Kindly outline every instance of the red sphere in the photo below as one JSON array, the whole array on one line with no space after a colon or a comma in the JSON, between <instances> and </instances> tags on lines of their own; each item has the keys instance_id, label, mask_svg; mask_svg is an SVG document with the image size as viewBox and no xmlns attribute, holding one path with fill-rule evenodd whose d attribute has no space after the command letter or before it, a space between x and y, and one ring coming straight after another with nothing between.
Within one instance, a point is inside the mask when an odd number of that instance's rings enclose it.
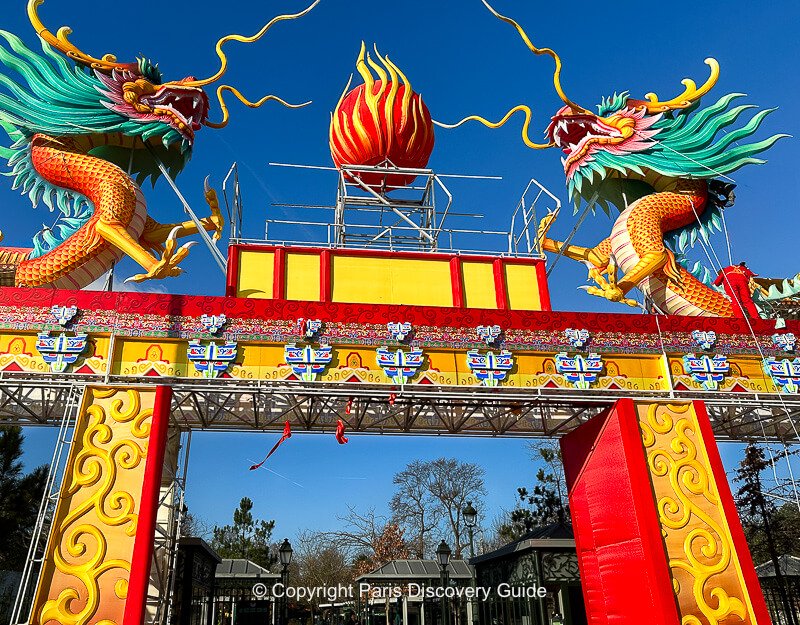
<instances>
[{"instance_id":1,"label":"red sphere","mask_svg":"<svg viewBox=\"0 0 800 625\"><path fill-rule=\"evenodd\" d=\"M344 165L359 165L374 166L384 164L387 160L397 167L406 168L426 168L434 145L434 127L431 116L420 95L414 92L405 84L397 84L376 80L372 85L372 97L367 100L367 85L363 84L347 93L341 100L333 114L330 131L330 144L333 160L337 167ZM360 177L364 183L373 187L401 187L409 185L416 177L412 175L365 174Z\"/></svg>"}]
</instances>

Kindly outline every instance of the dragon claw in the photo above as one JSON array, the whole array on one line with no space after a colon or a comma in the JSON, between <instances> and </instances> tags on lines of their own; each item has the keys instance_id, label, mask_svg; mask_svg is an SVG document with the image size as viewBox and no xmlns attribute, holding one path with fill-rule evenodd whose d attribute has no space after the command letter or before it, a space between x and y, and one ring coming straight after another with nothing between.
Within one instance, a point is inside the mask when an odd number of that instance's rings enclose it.
<instances>
[{"instance_id":1,"label":"dragon claw","mask_svg":"<svg viewBox=\"0 0 800 625\"><path fill-rule=\"evenodd\" d=\"M180 227L176 227L171 232L164 244L164 250L159 261L154 264L146 273L137 274L126 279L124 283L133 282L137 283L152 279L162 279L168 277L175 277L182 274L184 270L177 265L188 255L190 249L196 244L195 240L178 247L177 242L177 237Z\"/></svg>"},{"instance_id":2,"label":"dragon claw","mask_svg":"<svg viewBox=\"0 0 800 625\"><path fill-rule=\"evenodd\" d=\"M613 256L606 267L597 267L588 262L586 264L590 280L594 281L596 286L585 286L579 287L591 295L604 298L609 301L621 303L633 307L639 307L639 303L632 299L625 297L625 293L618 285L617 266Z\"/></svg>"},{"instance_id":3,"label":"dragon claw","mask_svg":"<svg viewBox=\"0 0 800 625\"><path fill-rule=\"evenodd\" d=\"M538 226L536 234L536 241L540 250L544 249L545 241L549 241L547 234L557 216L556 211L548 211L547 215L543 217Z\"/></svg>"},{"instance_id":4,"label":"dragon claw","mask_svg":"<svg viewBox=\"0 0 800 625\"><path fill-rule=\"evenodd\" d=\"M213 226L213 229L209 229L212 234L212 238L215 242L221 239L223 229L225 225L225 220L220 209L218 197L216 191L210 186L210 177L207 176L204 181L204 189L205 199L211 210L211 215L203 220L203 226Z\"/></svg>"}]
</instances>

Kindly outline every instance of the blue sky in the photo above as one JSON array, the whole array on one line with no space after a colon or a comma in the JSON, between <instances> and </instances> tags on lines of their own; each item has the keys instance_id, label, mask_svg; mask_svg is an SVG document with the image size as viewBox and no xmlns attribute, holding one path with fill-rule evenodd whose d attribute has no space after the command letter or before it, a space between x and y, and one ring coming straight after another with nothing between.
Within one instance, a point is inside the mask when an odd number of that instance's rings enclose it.
<instances>
[{"instance_id":1,"label":"blue sky","mask_svg":"<svg viewBox=\"0 0 800 625\"><path fill-rule=\"evenodd\" d=\"M275 202L332 203L335 193L334 175L267 167L268 161L330 165L327 137L329 115L354 68L360 42L376 43L405 73L437 119L450 122L474 113L498 119L513 105L525 102L534 109L533 139L561 104L551 86L552 61L531 55L510 27L493 18L478 0L381 2L325 0L302 21L280 24L256 45L230 44L228 81L253 99L272 92L292 101L314 100L312 106L293 112L271 104L255 112L231 101L232 121L226 129L200 131L193 160L177 182L197 211L203 214L202 179L209 174L219 183L234 159L240 163L247 237L262 237L264 218L300 217L296 212L271 206ZM780 107L763 125L762 136L781 131L800 137L797 109L800 82L795 66L800 5L795 2L704 1L702 5L574 2L570 4L497 0L495 8L520 20L536 43L556 48L564 62L563 84L570 97L589 108L614 91L629 90L637 98L652 90L665 98L679 93L681 78L706 79L705 57L715 56L723 67L719 83L706 101L730 92L748 93L748 101L763 107ZM534 473L523 441L428 438L355 437L342 449L329 437L295 436L270 462L269 467L289 479L266 472L248 473L247 467L270 447L276 436L200 434L194 440L190 471L189 505L210 523L226 522L241 495L252 496L259 514L277 521L276 535L292 536L299 528L330 528L347 504L384 506L391 495L391 476L413 458L456 456L486 466L489 510L512 507L516 487ZM221 3L204 0L175 0L167 5L111 8L108 2L48 0L39 13L52 30L66 23L74 28L73 41L95 57L110 51L125 60L143 54L159 62L167 79L213 74L218 62L212 46L220 36L233 32L251 34L274 15L304 7L298 0ZM485 229L506 228L512 210L529 179L535 177L566 201L563 175L557 152L528 150L519 139L519 121L494 132L476 124L438 134L430 166L439 172L501 175L503 181L452 181L456 211L485 213ZM797 140L788 138L767 152L768 164L735 172L737 203L727 214L734 260L744 259L761 275L790 276L800 271L793 220L797 205ZM25 246L36 231L53 217L9 191L9 182L0 180L5 244ZM626 311L576 290L585 279L583 266L563 260L550 279L555 309ZM223 294L223 280L202 246L196 246L185 264L187 275L156 286L183 293ZM180 204L163 182L147 192L150 213L163 222L181 219ZM5 3L1 27L37 44L21 0ZM574 241L591 245L607 235L611 221L600 214L584 224ZM29 431L30 464L49 458L51 432ZM564 236L573 226L573 217L565 210L551 233ZM138 271L129 261L119 268L124 277ZM724 240L715 240L716 250L724 257ZM735 453L727 452L726 462L735 464ZM689 14L687 5L702 8Z\"/></svg>"}]
</instances>

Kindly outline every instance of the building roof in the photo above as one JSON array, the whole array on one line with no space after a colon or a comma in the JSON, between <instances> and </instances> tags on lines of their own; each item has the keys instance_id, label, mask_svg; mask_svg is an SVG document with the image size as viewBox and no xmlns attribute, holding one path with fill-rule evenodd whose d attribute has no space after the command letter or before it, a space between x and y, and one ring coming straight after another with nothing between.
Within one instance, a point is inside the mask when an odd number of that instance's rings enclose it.
<instances>
[{"instance_id":1,"label":"building roof","mask_svg":"<svg viewBox=\"0 0 800 625\"><path fill-rule=\"evenodd\" d=\"M778 558L781 573L785 576L800 576L800 557L788 555L783 555ZM772 561L768 561L756 567L757 577L762 578L775 577L775 568Z\"/></svg>"},{"instance_id":2,"label":"building roof","mask_svg":"<svg viewBox=\"0 0 800 625\"><path fill-rule=\"evenodd\" d=\"M438 563L434 560L409 559L407 560L394 560L380 567L369 573L359 576L356 580L371 580L375 581L390 580L439 579L440 571ZM472 579L472 574L471 568L465 560L457 559L452 559L448 566L448 572L450 579Z\"/></svg>"},{"instance_id":3,"label":"building roof","mask_svg":"<svg viewBox=\"0 0 800 625\"><path fill-rule=\"evenodd\" d=\"M204 553L208 559L214 560L217 563L221 562L221 558L219 556L202 538L196 537L182 537L179 541L179 545L182 549L200 551Z\"/></svg>"},{"instance_id":4,"label":"building roof","mask_svg":"<svg viewBox=\"0 0 800 625\"><path fill-rule=\"evenodd\" d=\"M276 573L272 573L267 569L245 559L222 559L221 563L217 564L215 578L247 578L258 579L262 578L275 579L280 579L280 574Z\"/></svg>"},{"instance_id":5,"label":"building roof","mask_svg":"<svg viewBox=\"0 0 800 625\"><path fill-rule=\"evenodd\" d=\"M474 565L499 558L507 557L523 551L539 549L575 550L575 544L573 531L570 525L558 523L535 529L527 533L520 538L498 549L470 559L470 563Z\"/></svg>"}]
</instances>

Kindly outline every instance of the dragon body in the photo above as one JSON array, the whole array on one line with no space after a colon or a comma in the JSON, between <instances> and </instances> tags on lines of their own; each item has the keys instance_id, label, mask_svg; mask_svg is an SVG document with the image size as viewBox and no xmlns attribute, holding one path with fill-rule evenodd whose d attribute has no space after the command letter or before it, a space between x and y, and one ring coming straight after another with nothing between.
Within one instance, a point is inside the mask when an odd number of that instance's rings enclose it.
<instances>
[{"instance_id":1,"label":"dragon body","mask_svg":"<svg viewBox=\"0 0 800 625\"><path fill-rule=\"evenodd\" d=\"M549 239L546 235L556 215L550 214L539 224L538 237L541 248L586 263L593 286L583 287L589 294L636 307L640 304L627 296L633 288L639 288L650 305L664 314L734 317L738 310L725 295L710 284L709 272L698 264L690 268L684 255L698 240L707 245L710 234L722 228L722 210L733 204L733 186L729 174L746 165L766 162L757 157L785 135L775 135L759 141L748 142L773 109L761 110L742 123L743 115L756 107L737 103L742 94L728 94L704 109L699 101L717 82L720 67L714 59L706 59L712 74L699 88L690 78L683 81L684 91L666 102L649 93L646 100L631 99L627 92L602 100L595 113L568 99L561 85L562 61L552 49L536 47L517 21L499 14L484 0L484 4L499 19L514 26L529 49L537 55L547 55L555 59L554 86L565 106L554 115L545 133L548 143L536 144L527 137L532 113L526 105L516 107L497 123L473 115L454 125L438 124L451 129L473 119L495 129L505 124L516 112L523 111L526 117L522 132L523 140L532 149L560 148L569 192L577 211L584 202L594 212L597 205L609 213L612 205L620 211L608 238L590 249Z\"/></svg>"},{"instance_id":2,"label":"dragon body","mask_svg":"<svg viewBox=\"0 0 800 625\"><path fill-rule=\"evenodd\" d=\"M695 316L734 316L735 308L727 297L692 273L683 261L686 250L699 239L708 245L709 235L720 228L721 211L733 204L733 185L726 181L728 175L745 165L765 162L755 157L785 135L776 135L754 143L745 142L758 128L770 110L759 111L742 127L723 133L724 128L733 126L751 106L732 106L741 94L729 94L704 110L698 101L674 112L649 112L646 103L630 102L626 93L602 102L598 116L564 107L552 120L547 132L551 142L565 153L563 163L571 196L578 206L582 201L596 202L607 211L610 204L620 209L609 237L593 248L567 245L545 237L550 220L546 217L539 232L543 249L587 262L594 284L586 292L614 301L638 305L625 296L635 287L662 313Z\"/></svg>"},{"instance_id":3,"label":"dragon body","mask_svg":"<svg viewBox=\"0 0 800 625\"><path fill-rule=\"evenodd\" d=\"M224 117L221 123L209 122L209 99L202 87L218 80L227 70L227 59L221 47L228 40L250 43L257 40L277 21L299 17L311 10L275 18L253 37L229 35L216 44L222 68L211 78L199 81L193 77L164 83L157 65L143 58L133 63L120 63L110 54L97 59L77 49L67 38L71 31L65 27L52 34L39 20L38 9L44 0L28 0L28 15L41 41L41 52L32 51L14 34L0 30L0 124L12 142L0 150L0 156L8 161L13 188L29 196L34 207L42 202L58 215L53 224L37 233L30 248L0 247L0 263L4 276L12 275L16 286L67 288L83 288L108 271L124 255L140 264L144 271L128 279L135 281L177 276L192 243L178 246L177 239L206 230L219 240L224 223L215 192L206 185L205 197L212 211L209 217L162 225L149 216L140 185L149 178L154 182L164 173L177 176L189 161L197 132L204 126L220 128L227 124L229 113L221 95L229 91L252 109L272 99L291 107L274 95L250 103L234 88L223 84L216 90Z\"/></svg>"}]
</instances>

